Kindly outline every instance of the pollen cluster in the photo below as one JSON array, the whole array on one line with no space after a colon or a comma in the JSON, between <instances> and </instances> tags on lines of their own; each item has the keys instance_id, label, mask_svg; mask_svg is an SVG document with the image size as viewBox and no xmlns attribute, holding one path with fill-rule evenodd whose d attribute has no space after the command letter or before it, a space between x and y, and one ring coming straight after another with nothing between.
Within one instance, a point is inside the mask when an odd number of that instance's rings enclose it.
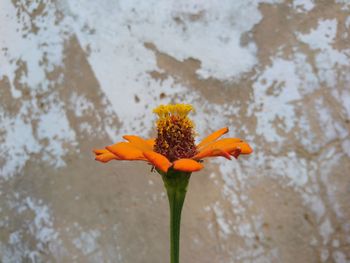
<instances>
[{"instance_id":1,"label":"pollen cluster","mask_svg":"<svg viewBox=\"0 0 350 263\"><path fill-rule=\"evenodd\" d=\"M187 116L190 111L194 110L192 106L187 104L177 104L173 105L161 105L152 111L157 114L159 118L157 121L157 136L153 150L167 157L171 161L183 158L192 158L196 153L196 147L194 141L194 126L192 121Z\"/></svg>"}]
</instances>

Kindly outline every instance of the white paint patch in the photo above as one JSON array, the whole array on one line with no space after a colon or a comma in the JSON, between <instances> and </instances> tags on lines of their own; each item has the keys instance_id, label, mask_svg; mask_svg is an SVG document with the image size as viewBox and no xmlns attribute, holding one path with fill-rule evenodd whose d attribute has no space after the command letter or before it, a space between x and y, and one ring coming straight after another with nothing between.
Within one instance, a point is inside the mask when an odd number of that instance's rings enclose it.
<instances>
[{"instance_id":1,"label":"white paint patch","mask_svg":"<svg viewBox=\"0 0 350 263\"><path fill-rule=\"evenodd\" d=\"M343 107L345 117L349 120L350 120L350 90L343 90L340 94L339 96L336 96L337 98L341 103Z\"/></svg>"},{"instance_id":2,"label":"white paint patch","mask_svg":"<svg viewBox=\"0 0 350 263\"><path fill-rule=\"evenodd\" d=\"M262 136L269 142L281 142L284 136L278 134L277 129L279 129L288 132L294 127L296 120L295 115L295 111L293 103L301 99L301 95L299 89L302 83L296 68L296 64L292 61L276 58L273 62L273 64L264 71L253 85L254 93L254 104L251 104L247 114L253 114L254 111L257 121L257 135Z\"/></svg>"},{"instance_id":3,"label":"white paint patch","mask_svg":"<svg viewBox=\"0 0 350 263\"><path fill-rule=\"evenodd\" d=\"M11 118L4 113L6 112L0 111L1 121L0 127L0 131L5 135L2 136L1 151L1 159L5 162L0 168L0 176L7 179L17 171L19 171L30 157L27 153L28 150L32 153L39 153L40 148L36 141L32 132L31 124L24 120L24 118L22 117ZM27 109L23 107L20 112L24 113ZM4 156L7 158L4 160Z\"/></svg>"},{"instance_id":4,"label":"white paint patch","mask_svg":"<svg viewBox=\"0 0 350 263\"><path fill-rule=\"evenodd\" d=\"M350 28L350 17L349 15L346 19L345 24L346 27L349 28Z\"/></svg>"},{"instance_id":5,"label":"white paint patch","mask_svg":"<svg viewBox=\"0 0 350 263\"><path fill-rule=\"evenodd\" d=\"M326 211L326 209L325 205L322 200L322 197L319 196L318 192L314 193L310 194L312 195L306 195L308 196L302 195L302 196L306 205L308 206L315 216L318 224L320 222Z\"/></svg>"},{"instance_id":6,"label":"white paint patch","mask_svg":"<svg viewBox=\"0 0 350 263\"><path fill-rule=\"evenodd\" d=\"M120 55L127 53L132 56L125 60L128 64L139 58L139 63L144 64L153 60L146 61L148 51L142 47L143 42L152 42L162 51L180 60L192 57L199 59L202 63L200 74L204 77L211 76L223 79L231 78L249 70L257 62L255 56L255 46L241 47L240 42L241 34L249 30L262 18L257 5L263 2L279 2L277 1L221 1L219 6L215 1L200 2L196 1L179 1L175 3L171 1L151 1L143 4L135 1L121 1L117 3L105 0L98 3L94 1L67 1L60 4L65 9L65 13L74 16L78 36L84 44L92 44L92 52L103 53L106 48L110 50L110 45L117 47L108 55L120 59ZM94 36L81 32L83 26L96 30ZM92 64L95 69L103 65ZM126 73L123 71L119 71L117 67L114 72ZM130 50L137 53L131 55ZM94 38L98 42L91 42ZM242 8L246 12L241 12Z\"/></svg>"},{"instance_id":7,"label":"white paint patch","mask_svg":"<svg viewBox=\"0 0 350 263\"><path fill-rule=\"evenodd\" d=\"M55 5L49 2L45 4L42 15L33 18L29 14L40 6L38 1L31 1L26 4L18 2L17 9L11 1L7 1L1 4L0 15L0 23L7 26L0 26L0 35L5 36L0 39L0 79L7 77L9 81L12 96L21 106L19 111L14 118L2 108L0 112L1 119L0 128L2 135L2 142L0 148L3 157L6 152L6 158L1 166L0 170L2 178L8 178L15 173L19 173L32 154L41 153L44 160L55 167L59 167L64 165L63 159L68 150L65 146L75 146L75 135L71 128L62 108L63 104L55 102L54 94L48 98L49 107L48 111L43 113L38 107L38 102L35 98L36 94L51 91L55 83L48 80L46 74L62 64L64 43L69 37L67 25L64 20L58 22ZM23 97L22 90L15 88L15 83L19 83L25 88L30 90L31 101ZM59 76L57 82L62 81Z\"/></svg>"},{"instance_id":8,"label":"white paint patch","mask_svg":"<svg viewBox=\"0 0 350 263\"><path fill-rule=\"evenodd\" d=\"M322 128L324 133L325 140L328 141L334 140L338 138L340 139L344 139L348 136L349 132L346 126L338 121L336 121L331 111L332 110L330 107L326 107L324 100L318 99L315 103L315 108L316 108L319 115L320 128Z\"/></svg>"},{"instance_id":9,"label":"white paint patch","mask_svg":"<svg viewBox=\"0 0 350 263\"><path fill-rule=\"evenodd\" d=\"M73 240L73 244L79 249L81 250L84 255L87 255L93 253L96 249L97 251L98 246L97 241L98 243L98 238L99 238L101 234L100 231L96 230L90 230L86 232L82 232L79 237L78 237Z\"/></svg>"},{"instance_id":10,"label":"white paint patch","mask_svg":"<svg viewBox=\"0 0 350 263\"><path fill-rule=\"evenodd\" d=\"M349 263L350 261L350 260L347 260L347 256L345 255L346 254L340 251L335 251L333 254L333 258L335 262L336 263Z\"/></svg>"},{"instance_id":11,"label":"white paint patch","mask_svg":"<svg viewBox=\"0 0 350 263\"><path fill-rule=\"evenodd\" d=\"M74 92L72 92L70 99L71 104L74 106L74 112L77 117L81 117L83 116L90 111L94 110L94 104L86 98L85 97Z\"/></svg>"},{"instance_id":12,"label":"white paint patch","mask_svg":"<svg viewBox=\"0 0 350 263\"><path fill-rule=\"evenodd\" d=\"M330 221L329 218L326 218L322 224L320 226L320 233L323 238L323 244L326 245L330 240L330 236L333 234L334 230Z\"/></svg>"},{"instance_id":13,"label":"white paint patch","mask_svg":"<svg viewBox=\"0 0 350 263\"><path fill-rule=\"evenodd\" d=\"M30 155L36 153L42 153L42 159L55 167L60 167L65 166L64 157L76 144L75 134L70 125L63 109L63 105L59 103L54 103L50 104L50 110L44 113L40 112L32 101L23 101L19 114L15 117L10 117L4 112L0 112L2 119L0 126L0 130L3 134L2 140L1 151L6 157L4 165L0 167L1 176L8 179L12 175L21 171L21 169L30 158ZM33 122L35 122L35 129Z\"/></svg>"},{"instance_id":14,"label":"white paint patch","mask_svg":"<svg viewBox=\"0 0 350 263\"><path fill-rule=\"evenodd\" d=\"M329 257L329 253L328 249L323 248L321 251L320 255L321 257L321 262L326 262L326 261Z\"/></svg>"},{"instance_id":15,"label":"white paint patch","mask_svg":"<svg viewBox=\"0 0 350 263\"><path fill-rule=\"evenodd\" d=\"M343 66L348 66L350 63L349 57L345 54L350 51L350 49L341 52L337 50L332 46L337 33L337 25L338 21L335 19L329 19L327 20L319 20L318 25L316 29L311 30L309 34L296 33L299 40L309 45L311 49L313 49L317 51L315 62L318 69L318 76L320 80L326 82L330 86L336 85L336 81L337 75L334 69Z\"/></svg>"},{"instance_id":16,"label":"white paint patch","mask_svg":"<svg viewBox=\"0 0 350 263\"><path fill-rule=\"evenodd\" d=\"M222 237L227 238L228 235L231 234L231 231L229 223L226 221L225 216L223 210L220 206L219 203L217 203L213 206L212 210L214 211L216 222L218 224Z\"/></svg>"},{"instance_id":17,"label":"white paint patch","mask_svg":"<svg viewBox=\"0 0 350 263\"><path fill-rule=\"evenodd\" d=\"M342 148L345 153L346 153L349 158L350 158L350 139L345 139L347 140L343 140L342 144Z\"/></svg>"},{"instance_id":18,"label":"white paint patch","mask_svg":"<svg viewBox=\"0 0 350 263\"><path fill-rule=\"evenodd\" d=\"M58 238L58 233L54 230L53 225L52 216L50 212L49 208L46 204L45 206L42 201L35 201L32 199L28 197L27 199L26 197L26 204L30 210L32 210L35 214L34 221L33 219L33 224L29 226L30 231L37 239L40 243L47 243Z\"/></svg>"},{"instance_id":19,"label":"white paint patch","mask_svg":"<svg viewBox=\"0 0 350 263\"><path fill-rule=\"evenodd\" d=\"M27 219L27 221L23 221L23 225L20 225L14 232L10 233L9 238L7 243L2 243L2 239L0 242L0 261L5 263L16 262L22 262L28 258L33 262L41 262L42 256L42 251L54 254L56 253L56 248L60 242L59 234L54 227L52 213L49 207L40 200L37 200L30 197L20 200L18 199L18 195L14 194L14 200L7 204L16 210L19 216ZM7 218L0 221L9 229L9 222L18 224L20 221L13 222L12 219ZM30 240L35 241L35 246L30 242Z\"/></svg>"},{"instance_id":20,"label":"white paint patch","mask_svg":"<svg viewBox=\"0 0 350 263\"><path fill-rule=\"evenodd\" d=\"M336 248L339 247L340 243L339 240L333 240L332 242L332 246Z\"/></svg>"},{"instance_id":21,"label":"white paint patch","mask_svg":"<svg viewBox=\"0 0 350 263\"><path fill-rule=\"evenodd\" d=\"M16 9L14 5L11 1L2 1L0 11L0 21L3 26L0 27L0 35L5 37L0 37L0 79L7 75L11 84L11 90L14 98L18 98L22 96L21 92L14 87L15 73L18 66L19 61L25 62L27 71L26 74L21 76L20 82L32 89L36 89L40 88L47 89L48 82L45 72L53 70L55 66L61 65L63 52L63 44L68 36L66 33L68 29L67 25L62 21L57 24L56 11L55 5L47 0L44 11L48 14L39 16L32 20L29 14L30 10L37 8L40 2L36 1L31 1L27 2L27 12L22 10L17 18L17 13L20 8ZM32 31L32 21L39 29L36 35ZM18 2L18 7L22 4ZM45 59L46 63L43 63Z\"/></svg>"},{"instance_id":22,"label":"white paint patch","mask_svg":"<svg viewBox=\"0 0 350 263\"><path fill-rule=\"evenodd\" d=\"M313 0L294 0L293 3L293 8L300 12L307 12L311 10L315 7L315 4Z\"/></svg>"},{"instance_id":23,"label":"white paint patch","mask_svg":"<svg viewBox=\"0 0 350 263\"><path fill-rule=\"evenodd\" d=\"M44 160L56 167L61 167L65 165L63 158L70 150L71 153L71 148L77 145L75 132L71 128L69 124L68 120L63 109L63 105L57 104L52 104L51 109L47 113L41 114L38 124L37 136L39 141L44 140L48 140L50 143L45 147L43 147L44 152ZM69 145L69 148L64 148L64 145Z\"/></svg>"},{"instance_id":24,"label":"white paint patch","mask_svg":"<svg viewBox=\"0 0 350 263\"><path fill-rule=\"evenodd\" d=\"M290 185L300 187L305 185L308 181L308 172L309 174L308 168L307 161L297 156L295 152L288 152L287 155L288 156L271 159L269 163L274 174L280 176L284 176L290 179Z\"/></svg>"},{"instance_id":25,"label":"white paint patch","mask_svg":"<svg viewBox=\"0 0 350 263\"><path fill-rule=\"evenodd\" d=\"M325 50L329 49L331 44L332 44L336 35L337 29L337 20L335 19L330 19L328 20L319 20L318 25L319 26L315 29L311 30L309 34L302 34L298 33L297 35L299 39L303 42L308 44L312 49L316 49Z\"/></svg>"},{"instance_id":26,"label":"white paint patch","mask_svg":"<svg viewBox=\"0 0 350 263\"><path fill-rule=\"evenodd\" d=\"M73 26L82 46L87 47L90 52L89 61L102 88L110 100L123 125L120 134L127 133L131 130L145 136L149 133L154 118L150 113L152 108L161 103L166 103L170 100L159 100L159 92L166 91L167 95L178 94L186 97L186 102L193 102L196 95L185 87L175 84L171 76L161 82L152 79L148 72L155 70L161 71L156 65L155 54L144 46L145 41L154 43L159 50L168 54L180 61L192 57L201 61L201 69L197 72L202 78L213 77L221 79L230 79L238 77L243 73L248 71L258 62L255 56L256 50L254 43L244 47L240 45L241 34L250 30L262 18L257 5L263 2L273 3L278 1L222 1L219 6L215 1L200 2L196 1L182 1L174 3L170 1L155 1L142 4L131 1L114 2L105 0L103 1L61 1L60 6ZM135 94L140 99L138 103L134 102ZM140 111L145 113L140 116Z\"/></svg>"},{"instance_id":27,"label":"white paint patch","mask_svg":"<svg viewBox=\"0 0 350 263\"><path fill-rule=\"evenodd\" d=\"M349 10L350 8L350 0L336 0L335 2L343 5L342 8L344 10Z\"/></svg>"}]
</instances>

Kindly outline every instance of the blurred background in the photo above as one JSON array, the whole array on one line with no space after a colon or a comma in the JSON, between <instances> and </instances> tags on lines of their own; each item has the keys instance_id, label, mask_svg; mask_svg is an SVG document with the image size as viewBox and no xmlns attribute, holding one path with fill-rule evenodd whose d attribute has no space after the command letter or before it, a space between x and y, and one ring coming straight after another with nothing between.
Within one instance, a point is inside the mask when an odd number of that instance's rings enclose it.
<instances>
[{"instance_id":1,"label":"blurred background","mask_svg":"<svg viewBox=\"0 0 350 263\"><path fill-rule=\"evenodd\" d=\"M350 262L350 0L241 0L231 1L195 0L163 1L99 0L38 0L34 1L0 0L0 262L80 262L165 263L169 258L168 205L161 178L144 163L124 162L96 163L91 150L120 141L123 134L137 134L146 137L155 136L153 108L160 104L175 103L191 103L197 110L191 117L195 121L198 140L213 131L225 126L230 128L230 136L244 138L253 146L254 153L229 162L225 160L205 160L206 169L192 176L183 212L181 246L181 262L256 263L281 262L285 263Z\"/></svg>"}]
</instances>

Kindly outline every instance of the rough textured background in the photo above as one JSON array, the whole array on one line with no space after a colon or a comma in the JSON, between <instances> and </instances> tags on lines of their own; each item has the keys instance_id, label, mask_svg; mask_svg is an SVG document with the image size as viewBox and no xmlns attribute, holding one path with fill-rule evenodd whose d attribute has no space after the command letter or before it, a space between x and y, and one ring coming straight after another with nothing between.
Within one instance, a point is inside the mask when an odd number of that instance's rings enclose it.
<instances>
[{"instance_id":1,"label":"rough textured background","mask_svg":"<svg viewBox=\"0 0 350 263\"><path fill-rule=\"evenodd\" d=\"M56 0L16 1L0 0L0 262L92 262L159 263L168 261L168 205L160 177L142 163L114 162L104 165L93 161L91 149L116 142L124 133L154 136L154 117L151 113L152 108L160 104L182 102L193 103L198 112L192 115L201 136L224 126L230 126L232 136L242 137L251 142L255 154L230 162L220 160L206 161L206 169L192 177L183 215L181 251L182 262L252 262L256 263L271 262L301 263L326 262L346 263L350 261L350 0L299 0L289 1L267 0L205 1Z\"/></svg>"}]
</instances>

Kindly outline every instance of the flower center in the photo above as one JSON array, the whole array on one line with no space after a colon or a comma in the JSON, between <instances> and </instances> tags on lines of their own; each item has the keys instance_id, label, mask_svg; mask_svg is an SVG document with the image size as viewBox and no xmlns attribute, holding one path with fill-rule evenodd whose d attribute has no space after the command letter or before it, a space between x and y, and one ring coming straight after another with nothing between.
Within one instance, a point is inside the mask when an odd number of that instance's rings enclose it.
<instances>
[{"instance_id":1,"label":"flower center","mask_svg":"<svg viewBox=\"0 0 350 263\"><path fill-rule=\"evenodd\" d=\"M173 105L161 105L152 111L157 114L159 118L157 121L157 137L155 142L154 151L159 153L167 157L171 161L183 158L192 158L196 153L196 147L194 141L194 124L187 116L189 112L193 110L193 106L186 104L177 104Z\"/></svg>"}]
</instances>

